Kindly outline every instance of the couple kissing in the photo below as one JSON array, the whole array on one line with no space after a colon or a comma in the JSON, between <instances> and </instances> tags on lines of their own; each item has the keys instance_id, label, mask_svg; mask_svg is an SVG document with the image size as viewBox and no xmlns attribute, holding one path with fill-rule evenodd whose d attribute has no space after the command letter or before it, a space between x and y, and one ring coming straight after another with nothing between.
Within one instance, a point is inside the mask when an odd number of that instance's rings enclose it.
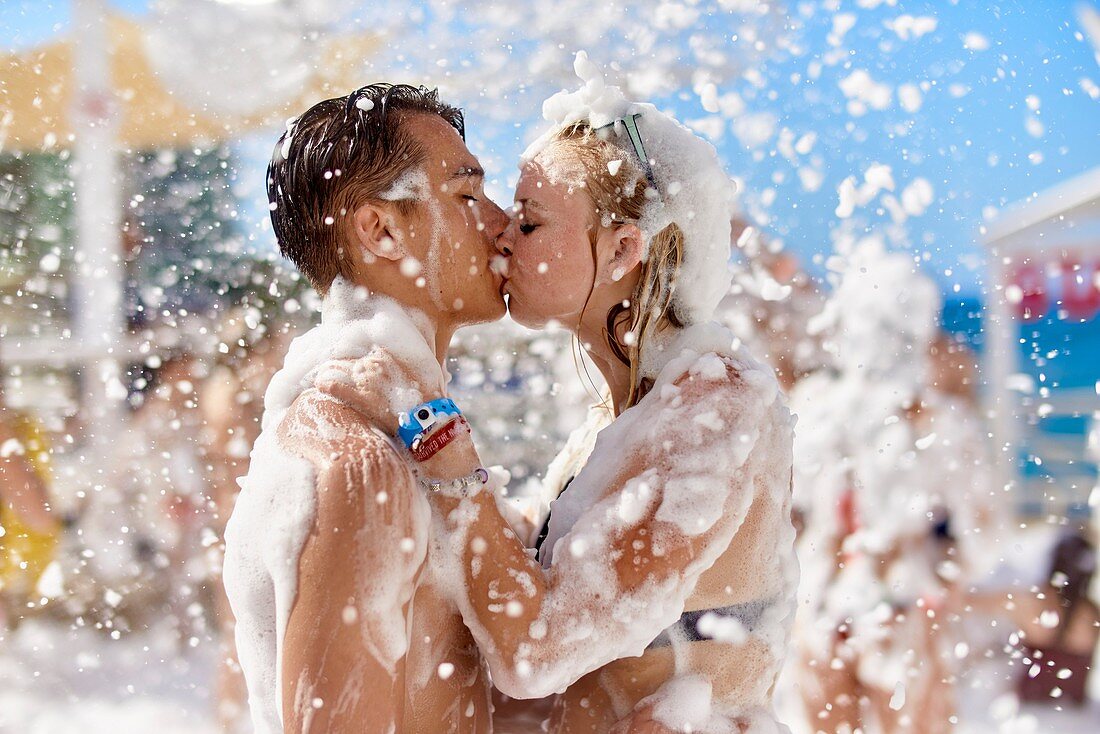
<instances>
[{"instance_id":1,"label":"couple kissing","mask_svg":"<svg viewBox=\"0 0 1100 734\"><path fill-rule=\"evenodd\" d=\"M735 732L783 730L772 713L771 692L784 658L798 575L790 516L793 419L771 369L754 360L711 315L729 287L731 184L712 146L651 105L629 102L581 55L576 62L583 86L546 101L549 129L523 155L513 205L505 212L484 194L485 171L466 146L464 114L427 89L378 83L318 104L293 120L278 141L267 173L271 218L280 248L323 296L322 323L297 339L266 393L263 425L226 534L225 575L254 726L258 732ZM449 399L445 365L451 337L459 327L501 319L505 313L532 329L555 323L573 332L607 382L607 393L549 468L538 505L525 515L512 511L489 444L476 444L464 413L478 409Z\"/></svg>"}]
</instances>

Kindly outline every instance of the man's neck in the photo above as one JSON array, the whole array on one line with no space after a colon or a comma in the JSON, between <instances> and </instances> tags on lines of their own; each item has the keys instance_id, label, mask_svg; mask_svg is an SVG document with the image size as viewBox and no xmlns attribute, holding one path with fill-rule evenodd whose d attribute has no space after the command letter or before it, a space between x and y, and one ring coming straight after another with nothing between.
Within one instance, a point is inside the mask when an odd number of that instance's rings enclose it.
<instances>
[{"instance_id":1,"label":"man's neck","mask_svg":"<svg viewBox=\"0 0 1100 734\"><path fill-rule=\"evenodd\" d=\"M421 331L428 345L432 350L442 370L446 372L445 364L448 354L450 344L457 327L451 318L438 312L434 309L423 309L404 300L396 297L390 296L401 305Z\"/></svg>"},{"instance_id":2,"label":"man's neck","mask_svg":"<svg viewBox=\"0 0 1100 734\"><path fill-rule=\"evenodd\" d=\"M370 293L387 297L399 304L417 326L429 346L433 351L440 366L444 371L450 343L457 326L449 317L432 308L422 308L419 303L414 303L409 290L404 288L395 290L391 285L403 282L385 273L373 283L370 278L364 277L357 280L357 284L367 289Z\"/></svg>"},{"instance_id":3,"label":"man's neck","mask_svg":"<svg viewBox=\"0 0 1100 734\"><path fill-rule=\"evenodd\" d=\"M433 347L438 361L442 369L446 372L446 367L445 365L451 340L456 329L454 325L449 323L441 323L428 318L429 322L434 324L435 328L434 343Z\"/></svg>"}]
</instances>

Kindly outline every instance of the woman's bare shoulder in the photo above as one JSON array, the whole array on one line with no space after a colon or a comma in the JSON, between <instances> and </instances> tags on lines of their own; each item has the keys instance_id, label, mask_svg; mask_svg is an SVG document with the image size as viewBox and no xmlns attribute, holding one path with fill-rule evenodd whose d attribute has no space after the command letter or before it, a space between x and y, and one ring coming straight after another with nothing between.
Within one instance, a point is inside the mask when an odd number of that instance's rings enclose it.
<instances>
[{"instance_id":1,"label":"woman's bare shoulder","mask_svg":"<svg viewBox=\"0 0 1100 734\"><path fill-rule=\"evenodd\" d=\"M774 373L771 368L745 355L708 352L682 362L675 374L655 387L665 401L677 400L700 409L714 409L727 414L739 405L754 403L763 407L774 406L786 409L786 402Z\"/></svg>"}]
</instances>

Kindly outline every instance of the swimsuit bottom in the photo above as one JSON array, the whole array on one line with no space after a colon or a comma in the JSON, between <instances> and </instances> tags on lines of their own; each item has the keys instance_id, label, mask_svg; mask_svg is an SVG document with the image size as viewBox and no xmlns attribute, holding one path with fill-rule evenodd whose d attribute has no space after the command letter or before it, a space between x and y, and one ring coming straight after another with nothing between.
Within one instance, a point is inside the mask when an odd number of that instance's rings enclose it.
<instances>
[{"instance_id":1,"label":"swimsuit bottom","mask_svg":"<svg viewBox=\"0 0 1100 734\"><path fill-rule=\"evenodd\" d=\"M764 614L772 605L776 599L768 599L741 603L719 608L697 610L683 613L679 620L662 632L647 646L647 650L668 646L676 642L691 642L717 639L715 636L700 632L699 623L705 615L712 614L724 619L733 619L739 622L746 632L750 633L755 630Z\"/></svg>"}]
</instances>

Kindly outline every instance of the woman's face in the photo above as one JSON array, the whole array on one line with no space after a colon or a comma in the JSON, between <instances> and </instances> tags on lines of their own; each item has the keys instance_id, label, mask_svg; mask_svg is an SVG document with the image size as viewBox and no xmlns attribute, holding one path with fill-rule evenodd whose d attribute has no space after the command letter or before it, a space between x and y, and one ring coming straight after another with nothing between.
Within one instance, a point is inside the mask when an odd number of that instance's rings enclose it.
<instances>
[{"instance_id":1,"label":"woman's face","mask_svg":"<svg viewBox=\"0 0 1100 734\"><path fill-rule=\"evenodd\" d=\"M556 160L550 173L542 156L554 154L552 148L523 165L516 191L512 220L499 245L511 251L504 291L509 297L509 312L514 320L528 327L539 328L554 320L575 331L593 285L595 274L592 246L593 230L595 226L593 208L586 192L576 184L583 180L583 172L559 173Z\"/></svg>"}]
</instances>

